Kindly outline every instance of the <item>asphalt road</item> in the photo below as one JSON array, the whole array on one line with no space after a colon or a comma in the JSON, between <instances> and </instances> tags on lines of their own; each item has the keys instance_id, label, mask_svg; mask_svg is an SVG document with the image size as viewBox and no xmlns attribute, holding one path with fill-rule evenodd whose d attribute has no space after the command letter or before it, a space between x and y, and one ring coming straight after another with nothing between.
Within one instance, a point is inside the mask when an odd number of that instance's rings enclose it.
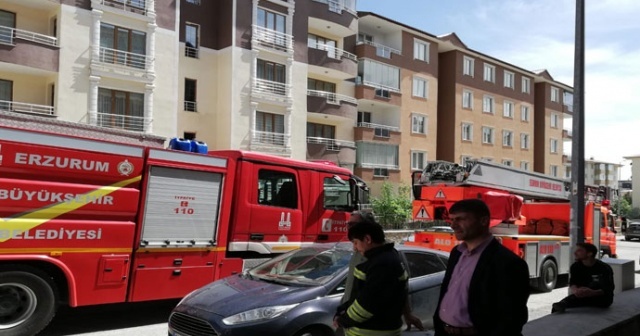
<instances>
[{"instance_id":1,"label":"asphalt road","mask_svg":"<svg viewBox=\"0 0 640 336\"><path fill-rule=\"evenodd\" d=\"M52 323L40 335L61 336L65 335L102 336L154 336L167 334L167 319L172 308L177 304L178 300L163 301L146 303L108 305L70 309L61 309ZM542 293L532 292L528 303L529 309L529 321L549 314L552 303L561 299L567 295L566 281L561 280L560 287L549 293ZM640 274L638 260L640 253L640 241L619 241L618 248L618 258L634 260L635 270L635 279L636 287L640 286Z\"/></svg>"}]
</instances>

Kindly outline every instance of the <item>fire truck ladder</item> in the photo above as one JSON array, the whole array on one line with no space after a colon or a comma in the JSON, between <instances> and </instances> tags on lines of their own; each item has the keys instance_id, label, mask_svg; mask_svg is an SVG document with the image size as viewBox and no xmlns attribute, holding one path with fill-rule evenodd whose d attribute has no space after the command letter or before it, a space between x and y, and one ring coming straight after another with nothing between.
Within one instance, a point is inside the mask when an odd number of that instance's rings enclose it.
<instances>
[{"instance_id":1,"label":"fire truck ladder","mask_svg":"<svg viewBox=\"0 0 640 336\"><path fill-rule=\"evenodd\" d=\"M423 171L419 181L420 185L432 185L445 184L453 186L477 186L507 191L525 198L534 199L565 201L569 199L569 185L567 181L542 174L523 170L483 160L471 160L464 167L454 163L443 161L434 161L428 162Z\"/></svg>"}]
</instances>

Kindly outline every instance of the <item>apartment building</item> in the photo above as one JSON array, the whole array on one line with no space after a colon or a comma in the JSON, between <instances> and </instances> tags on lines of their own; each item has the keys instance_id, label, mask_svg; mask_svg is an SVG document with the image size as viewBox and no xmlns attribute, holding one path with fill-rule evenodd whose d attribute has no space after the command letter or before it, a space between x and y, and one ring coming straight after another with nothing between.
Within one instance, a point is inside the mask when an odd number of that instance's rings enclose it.
<instances>
[{"instance_id":1,"label":"apartment building","mask_svg":"<svg viewBox=\"0 0 640 336\"><path fill-rule=\"evenodd\" d=\"M571 117L572 111L572 95L573 89L565 84L555 81L547 71L537 71L535 78L535 105L534 116L535 130L534 141L535 155L534 159L535 163L534 170L552 176L563 177L563 166L566 170L566 163L563 159L563 152L565 143L570 146L571 132L564 129L564 119Z\"/></svg>"},{"instance_id":2,"label":"apartment building","mask_svg":"<svg viewBox=\"0 0 640 336\"><path fill-rule=\"evenodd\" d=\"M176 9L173 0L101 0L67 1L33 0L3 0L0 4L0 110L115 129L130 132L154 134L169 137L176 133L175 100L177 89L174 70L178 60L177 55Z\"/></svg>"},{"instance_id":3,"label":"apartment building","mask_svg":"<svg viewBox=\"0 0 640 336\"><path fill-rule=\"evenodd\" d=\"M355 138L357 153L355 173L370 183L375 192L382 182L411 184L411 171L423 169L426 161L436 159L438 84L438 41L437 37L374 13L360 12L358 38L356 48L358 59L358 72L356 94L358 101L358 117L355 129Z\"/></svg>"},{"instance_id":4,"label":"apartment building","mask_svg":"<svg viewBox=\"0 0 640 336\"><path fill-rule=\"evenodd\" d=\"M437 155L438 159L461 163L471 159L485 159L528 170L534 170L534 140L535 136L534 117L535 92L534 91L535 75L531 72L486 55L467 47L454 33L440 37L439 56L438 127L438 142Z\"/></svg>"},{"instance_id":5,"label":"apartment building","mask_svg":"<svg viewBox=\"0 0 640 336\"><path fill-rule=\"evenodd\" d=\"M355 163L354 123L357 117L357 102L354 96L357 59L353 53L358 26L354 0L311 0L307 1L259 0L224 0L214 1L180 0L180 56L178 82L181 103L178 110L178 134L188 138L197 138L217 149L242 149L301 159L328 161L352 169Z\"/></svg>"}]
</instances>

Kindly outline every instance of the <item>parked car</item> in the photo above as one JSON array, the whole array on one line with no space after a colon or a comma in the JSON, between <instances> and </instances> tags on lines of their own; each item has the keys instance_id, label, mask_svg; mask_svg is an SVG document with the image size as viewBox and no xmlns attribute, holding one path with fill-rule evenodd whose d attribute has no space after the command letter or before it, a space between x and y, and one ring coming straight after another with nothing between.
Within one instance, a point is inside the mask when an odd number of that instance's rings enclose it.
<instances>
[{"instance_id":1,"label":"parked car","mask_svg":"<svg viewBox=\"0 0 640 336\"><path fill-rule=\"evenodd\" d=\"M443 232L454 233L454 231L451 227L447 226L434 226L432 227L426 228L425 231L430 232Z\"/></svg>"},{"instance_id":2,"label":"parked car","mask_svg":"<svg viewBox=\"0 0 640 336\"><path fill-rule=\"evenodd\" d=\"M242 274L234 275L214 282L190 293L176 306L169 318L169 336L215 336L219 335L234 336L272 335L285 336L334 336L333 317L344 292L349 263L353 250L350 243L320 244L298 249L276 257ZM409 270L409 290L413 313L421 319L426 328L432 327L432 317L435 310L449 254L420 247L396 245Z\"/></svg>"},{"instance_id":3,"label":"parked car","mask_svg":"<svg viewBox=\"0 0 640 336\"><path fill-rule=\"evenodd\" d=\"M640 221L634 221L632 220L628 222L628 225L625 234L625 240L629 241L630 240L636 238L640 239Z\"/></svg>"}]
</instances>

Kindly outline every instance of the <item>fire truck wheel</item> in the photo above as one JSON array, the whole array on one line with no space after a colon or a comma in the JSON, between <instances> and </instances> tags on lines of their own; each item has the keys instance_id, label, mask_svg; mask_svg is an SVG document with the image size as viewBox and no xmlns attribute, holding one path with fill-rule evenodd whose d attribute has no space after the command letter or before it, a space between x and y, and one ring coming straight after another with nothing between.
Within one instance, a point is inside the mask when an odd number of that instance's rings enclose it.
<instances>
[{"instance_id":1,"label":"fire truck wheel","mask_svg":"<svg viewBox=\"0 0 640 336\"><path fill-rule=\"evenodd\" d=\"M54 315L56 310L56 296L52 285L42 277L37 275L38 271L34 270L36 274L22 270L0 271L0 334L7 336L35 335L40 331L50 322Z\"/></svg>"},{"instance_id":2,"label":"fire truck wheel","mask_svg":"<svg viewBox=\"0 0 640 336\"><path fill-rule=\"evenodd\" d=\"M558 276L557 267L554 261L548 259L542 264L540 272L540 276L538 279L538 285L537 287L539 291L544 292L550 292L555 288Z\"/></svg>"}]
</instances>

